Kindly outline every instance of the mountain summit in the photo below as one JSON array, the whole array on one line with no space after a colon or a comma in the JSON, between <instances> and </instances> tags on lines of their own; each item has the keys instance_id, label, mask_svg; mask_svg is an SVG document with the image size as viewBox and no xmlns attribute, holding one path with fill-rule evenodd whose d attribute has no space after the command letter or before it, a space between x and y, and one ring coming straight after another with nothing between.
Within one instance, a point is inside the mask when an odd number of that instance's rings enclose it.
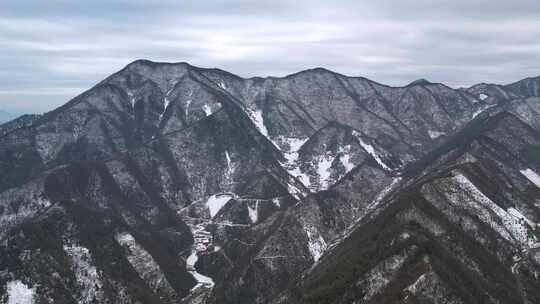
<instances>
[{"instance_id":1,"label":"mountain summit","mask_svg":"<svg viewBox=\"0 0 540 304\"><path fill-rule=\"evenodd\" d=\"M508 85L483 84L457 90L421 79L403 87L391 87L359 77L348 77L318 67L281 78L242 78L222 70L200 68L184 63L158 63L139 59L54 111L0 127L0 301L25 300L46 303L540 303L540 226L540 102L537 77Z\"/></svg>"}]
</instances>

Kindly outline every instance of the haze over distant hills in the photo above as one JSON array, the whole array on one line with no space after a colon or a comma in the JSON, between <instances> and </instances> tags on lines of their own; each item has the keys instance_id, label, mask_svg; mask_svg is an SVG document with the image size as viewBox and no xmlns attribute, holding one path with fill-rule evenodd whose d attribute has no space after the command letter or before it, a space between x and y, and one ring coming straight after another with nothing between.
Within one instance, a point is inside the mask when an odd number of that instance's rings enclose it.
<instances>
[{"instance_id":1,"label":"haze over distant hills","mask_svg":"<svg viewBox=\"0 0 540 304\"><path fill-rule=\"evenodd\" d=\"M459 89L421 79L402 87L392 87L361 77L348 77L319 67L283 77L242 78L222 70L201 68L185 63L159 63L139 59L57 109L40 116L24 116L0 127L0 296L4 302L19 297L42 303L472 303L540 303L540 78L528 78L509 85L485 84Z\"/></svg>"},{"instance_id":2,"label":"haze over distant hills","mask_svg":"<svg viewBox=\"0 0 540 304\"><path fill-rule=\"evenodd\" d=\"M2 110L0 110L0 123L6 122L13 119L17 117L17 115L15 114L10 113Z\"/></svg>"}]
</instances>

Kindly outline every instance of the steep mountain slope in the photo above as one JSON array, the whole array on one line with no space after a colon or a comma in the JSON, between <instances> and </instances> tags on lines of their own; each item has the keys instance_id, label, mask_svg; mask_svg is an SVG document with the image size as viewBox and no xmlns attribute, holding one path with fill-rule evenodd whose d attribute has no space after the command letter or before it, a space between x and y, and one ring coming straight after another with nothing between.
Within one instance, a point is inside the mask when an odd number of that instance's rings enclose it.
<instances>
[{"instance_id":1,"label":"steep mountain slope","mask_svg":"<svg viewBox=\"0 0 540 304\"><path fill-rule=\"evenodd\" d=\"M503 86L481 85L459 90L421 80L404 87L388 87L360 77L348 77L318 68L279 78L242 78L220 70L197 68L185 63L169 64L138 60L61 107L27 123L0 127L0 184L0 299L6 301L21 293L39 303L233 303L399 302L470 303L482 301L498 303L536 303L538 262L536 241L540 179L539 101L531 84ZM474 283L460 287L459 281Z\"/></svg>"},{"instance_id":2,"label":"steep mountain slope","mask_svg":"<svg viewBox=\"0 0 540 304\"><path fill-rule=\"evenodd\" d=\"M405 170L404 182L399 185L400 189L387 196L374 211L359 221L353 232L309 271L297 288L293 289L285 302L316 303L345 303L353 300L359 303L425 303L537 303L540 299L537 287L539 274L537 233L539 216L538 209L538 163L533 164L524 152L530 146L539 146L540 134L509 113L503 112L476 121L454 137L454 141L428 155L427 161L418 163Z\"/></svg>"}]
</instances>

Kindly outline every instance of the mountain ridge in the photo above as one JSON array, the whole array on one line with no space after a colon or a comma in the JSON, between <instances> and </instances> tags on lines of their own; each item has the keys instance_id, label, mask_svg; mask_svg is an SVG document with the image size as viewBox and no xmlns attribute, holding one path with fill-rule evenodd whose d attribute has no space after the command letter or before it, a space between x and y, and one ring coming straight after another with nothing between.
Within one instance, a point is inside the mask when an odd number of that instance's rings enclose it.
<instances>
[{"instance_id":1,"label":"mountain ridge","mask_svg":"<svg viewBox=\"0 0 540 304\"><path fill-rule=\"evenodd\" d=\"M0 255L0 300L9 300L9 287L16 285L33 294L37 302L99 303L345 303L352 300L362 303L406 303L427 301L437 303L504 302L510 299L495 287L520 297L519 303L533 303L539 298L533 287L538 285L536 248L540 178L536 152L540 144L540 102L531 79L516 87L478 85L463 90L423 81L403 87L388 87L361 77L348 77L319 67L280 78L244 78L216 69L195 68L186 63L172 64L138 60L51 112L7 131L0 139ZM453 277L480 283L460 288ZM494 262L495 268L487 271L483 259ZM499 274L511 274L519 287ZM516 256L521 260L518 264L507 262ZM416 289L410 286L424 274ZM448 239L458 244L451 251ZM429 283L444 292L428 289ZM397 197L402 203L390 203Z\"/></svg>"}]
</instances>

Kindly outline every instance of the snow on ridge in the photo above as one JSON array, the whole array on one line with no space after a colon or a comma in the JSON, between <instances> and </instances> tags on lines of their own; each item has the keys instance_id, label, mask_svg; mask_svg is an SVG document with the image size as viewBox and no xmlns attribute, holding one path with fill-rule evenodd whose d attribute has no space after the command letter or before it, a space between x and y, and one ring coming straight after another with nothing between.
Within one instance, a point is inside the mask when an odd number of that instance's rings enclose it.
<instances>
[{"instance_id":1,"label":"snow on ridge","mask_svg":"<svg viewBox=\"0 0 540 304\"><path fill-rule=\"evenodd\" d=\"M483 193L466 177L462 174L458 174L452 178L459 184L461 189L465 190L468 195L472 198L473 202L463 204L461 199L457 198L463 205L472 207L481 220L488 224L504 238L513 243L516 243L524 247L536 246L536 240L529 236L526 222L515 216L516 213L512 210L508 212L496 204ZM493 221L492 214L493 212L499 219L502 224L502 226L495 221Z\"/></svg>"},{"instance_id":2,"label":"snow on ridge","mask_svg":"<svg viewBox=\"0 0 540 304\"><path fill-rule=\"evenodd\" d=\"M285 141L289 146L289 152L296 152L307 139L304 140L295 138L287 138L280 136L275 140L270 137L268 130L265 125L262 110L254 110L247 108L246 111L250 119L254 124L261 134L273 144L275 148L283 152L279 143ZM287 158L287 155L284 156Z\"/></svg>"},{"instance_id":3,"label":"snow on ridge","mask_svg":"<svg viewBox=\"0 0 540 304\"><path fill-rule=\"evenodd\" d=\"M213 218L234 196L234 195L226 193L221 193L223 194L216 194L209 197L206 202L206 205L209 210L211 218Z\"/></svg>"},{"instance_id":4,"label":"snow on ridge","mask_svg":"<svg viewBox=\"0 0 540 304\"><path fill-rule=\"evenodd\" d=\"M303 138L305 139L288 137L283 137L284 141L289 145L289 152L295 152L297 153L300 149L306 142L309 138Z\"/></svg>"},{"instance_id":5,"label":"snow on ridge","mask_svg":"<svg viewBox=\"0 0 540 304\"><path fill-rule=\"evenodd\" d=\"M365 209L366 213L376 208L382 201L388 193L393 190L396 185L400 182L402 178L400 177L395 177L390 184L381 190L374 199Z\"/></svg>"},{"instance_id":6,"label":"snow on ridge","mask_svg":"<svg viewBox=\"0 0 540 304\"><path fill-rule=\"evenodd\" d=\"M387 171L391 171L391 170L383 161L380 156L372 145L365 142L362 138L361 134L353 129L352 135L356 137L363 149L375 159L377 163Z\"/></svg>"},{"instance_id":7,"label":"snow on ridge","mask_svg":"<svg viewBox=\"0 0 540 304\"><path fill-rule=\"evenodd\" d=\"M31 304L35 303L35 288L31 288L19 280L15 280L7 283L6 287L8 296L7 300L7 304Z\"/></svg>"},{"instance_id":8,"label":"snow on ridge","mask_svg":"<svg viewBox=\"0 0 540 304\"><path fill-rule=\"evenodd\" d=\"M279 136L276 141L278 142L272 141L277 147L286 146L287 148L280 149L283 153L288 165L293 165L297 162L299 155L299 150L308 139L307 137L303 139L299 138Z\"/></svg>"},{"instance_id":9,"label":"snow on ridge","mask_svg":"<svg viewBox=\"0 0 540 304\"><path fill-rule=\"evenodd\" d=\"M308 248L312 256L315 263L319 260L322 255L327 248L327 245L325 241L319 233L314 229L315 228L311 226L309 227L304 227L304 229L308 238Z\"/></svg>"},{"instance_id":10,"label":"snow on ridge","mask_svg":"<svg viewBox=\"0 0 540 304\"><path fill-rule=\"evenodd\" d=\"M390 257L377 264L377 265L366 273L361 280L358 281L359 284L365 285L365 293L362 299L362 302L368 302L377 294L381 292L388 284L397 271L399 271L409 255L406 250Z\"/></svg>"},{"instance_id":11,"label":"snow on ridge","mask_svg":"<svg viewBox=\"0 0 540 304\"><path fill-rule=\"evenodd\" d=\"M306 194L293 184L289 182L288 184L287 182L287 189L290 194L297 200L300 201L305 195Z\"/></svg>"},{"instance_id":12,"label":"snow on ridge","mask_svg":"<svg viewBox=\"0 0 540 304\"><path fill-rule=\"evenodd\" d=\"M479 115L483 112L488 109L497 106L495 105L490 105L486 106L477 110L477 111L472 114L472 117L473 119Z\"/></svg>"},{"instance_id":13,"label":"snow on ridge","mask_svg":"<svg viewBox=\"0 0 540 304\"><path fill-rule=\"evenodd\" d=\"M259 131L267 138L269 139L269 134L267 129L264 123L264 120L262 114L262 110L248 110L248 115L256 126Z\"/></svg>"},{"instance_id":14,"label":"snow on ridge","mask_svg":"<svg viewBox=\"0 0 540 304\"><path fill-rule=\"evenodd\" d=\"M154 259L150 253L143 248L129 232L120 232L115 234L115 238L119 245L126 249L126 257L128 261L133 267L137 273L148 285L152 290L164 292L170 295L175 294L174 290L165 276L158 263Z\"/></svg>"},{"instance_id":15,"label":"snow on ridge","mask_svg":"<svg viewBox=\"0 0 540 304\"><path fill-rule=\"evenodd\" d=\"M342 240L348 237L352 232L357 223L359 222L371 212L376 209L378 205L382 202L386 195L390 193L402 179L401 177L395 177L390 184L389 184L378 193L375 197L361 212L355 220L346 229L340 237L335 239L329 246L329 248L333 248Z\"/></svg>"},{"instance_id":16,"label":"snow on ridge","mask_svg":"<svg viewBox=\"0 0 540 304\"><path fill-rule=\"evenodd\" d=\"M416 294L419 289L420 285L426 280L426 273L424 273L420 276L419 276L415 282L407 287L406 290L412 293L412 294Z\"/></svg>"},{"instance_id":17,"label":"snow on ridge","mask_svg":"<svg viewBox=\"0 0 540 304\"><path fill-rule=\"evenodd\" d=\"M85 247L77 245L64 245L63 248L70 259L77 283L81 288L81 294L78 303L90 303L93 301L100 301L103 297L103 291L102 289L103 285L99 274L93 261L90 251Z\"/></svg>"},{"instance_id":18,"label":"snow on ridge","mask_svg":"<svg viewBox=\"0 0 540 304\"><path fill-rule=\"evenodd\" d=\"M535 228L537 224L530 220L526 217L520 212L516 209L512 207L511 207L507 209L507 212L518 219L525 221L531 228Z\"/></svg>"},{"instance_id":19,"label":"snow on ridge","mask_svg":"<svg viewBox=\"0 0 540 304\"><path fill-rule=\"evenodd\" d=\"M540 177L536 172L529 168L522 170L519 172L524 175L527 179L538 187L540 188Z\"/></svg>"},{"instance_id":20,"label":"snow on ridge","mask_svg":"<svg viewBox=\"0 0 540 304\"><path fill-rule=\"evenodd\" d=\"M295 166L291 168L290 166L286 166L285 168L287 169L288 173L298 179L302 184L308 188L310 188L311 183L308 175L304 173L300 170L299 166Z\"/></svg>"}]
</instances>

